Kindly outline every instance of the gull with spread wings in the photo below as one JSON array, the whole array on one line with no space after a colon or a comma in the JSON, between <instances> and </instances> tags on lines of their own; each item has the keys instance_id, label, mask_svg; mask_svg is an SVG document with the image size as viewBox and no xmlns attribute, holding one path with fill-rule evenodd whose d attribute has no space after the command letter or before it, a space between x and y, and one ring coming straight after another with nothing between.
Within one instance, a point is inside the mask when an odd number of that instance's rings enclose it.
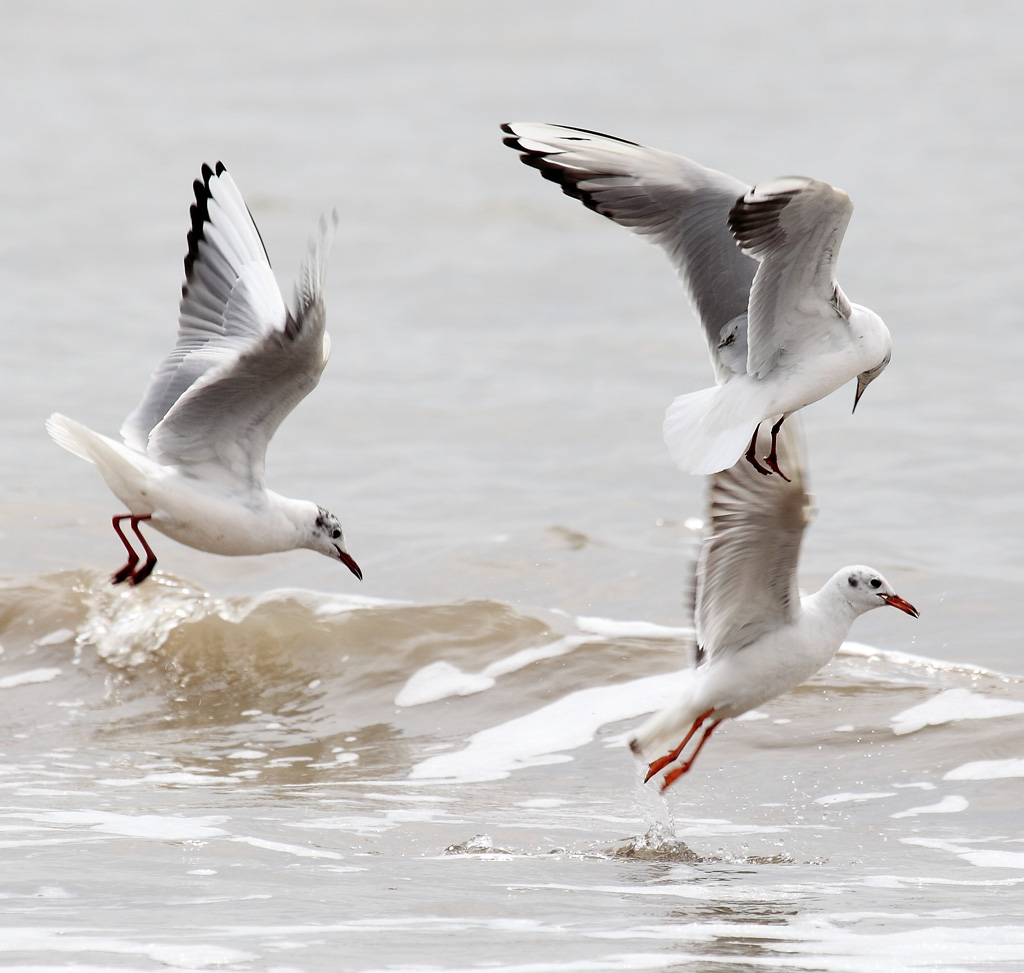
<instances>
[{"instance_id":1,"label":"gull with spread wings","mask_svg":"<svg viewBox=\"0 0 1024 973\"><path fill-rule=\"evenodd\" d=\"M139 584L151 574L157 560L139 527L144 522L185 545L221 555L248 555L308 548L340 561L359 579L362 571L347 550L341 525L335 516L313 502L286 498L267 489L264 480L265 451L279 424L317 384L330 352L324 295L325 262L336 217L329 223L323 218L300 272L292 309L285 306L258 230L236 185L220 162L213 168L203 165L201 180L195 180L176 345L155 372L139 406L124 420L119 443L55 412L46 422L51 437L60 445L94 465L129 513L113 517L113 525L127 552L127 563L113 575L113 583ZM143 564L121 526L127 520L146 557Z\"/></svg>"},{"instance_id":2,"label":"gull with spread wings","mask_svg":"<svg viewBox=\"0 0 1024 973\"><path fill-rule=\"evenodd\" d=\"M751 186L685 158L620 139L570 127L531 123L504 123L505 144L520 152L522 161L600 214L661 245L680 273L701 321L715 373L716 386L677 397L665 413L664 436L671 455L682 469L698 475L727 470L743 454L763 474L784 473L777 459L776 435L788 415L856 378L855 407L868 384L884 370L891 356L891 335L877 313L849 301L835 280L838 252L854 207L845 193L822 181L803 177L782 177ZM768 419L773 427L767 455L756 456L757 428Z\"/></svg>"},{"instance_id":3,"label":"gull with spread wings","mask_svg":"<svg viewBox=\"0 0 1024 973\"><path fill-rule=\"evenodd\" d=\"M918 618L918 612L873 568L858 565L841 568L815 593L801 597L797 587L798 556L803 535L812 513L811 499L804 488L805 468L799 423L794 417L777 433L776 446L790 478L762 477L743 457L727 470L709 477L705 527L692 590L692 607L695 638L694 666L680 698L642 724L629 743L634 752L648 763L647 781L666 768L662 790L687 771L715 728L725 719L737 716L801 684L831 660L861 613L887 605ZM681 758L685 747L696 736L696 744L687 758Z\"/></svg>"}]
</instances>

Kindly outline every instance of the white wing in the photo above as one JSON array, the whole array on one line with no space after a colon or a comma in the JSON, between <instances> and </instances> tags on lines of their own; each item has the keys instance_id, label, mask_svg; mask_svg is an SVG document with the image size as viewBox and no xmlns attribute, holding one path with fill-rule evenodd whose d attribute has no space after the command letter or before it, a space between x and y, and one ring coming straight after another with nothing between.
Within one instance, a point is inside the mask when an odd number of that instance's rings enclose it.
<instances>
[{"instance_id":1,"label":"white wing","mask_svg":"<svg viewBox=\"0 0 1024 973\"><path fill-rule=\"evenodd\" d=\"M758 184L738 201L729 215L729 224L742 249L760 262L750 294L747 340L748 346L747 372L761 379L770 371L784 352L798 358L811 355L841 327L843 336L851 308L836 283L836 264L841 243L854 206L846 194L824 182L803 177L783 177Z\"/></svg>"},{"instance_id":2,"label":"white wing","mask_svg":"<svg viewBox=\"0 0 1024 973\"><path fill-rule=\"evenodd\" d=\"M757 263L738 248L727 223L730 210L749 187L735 178L702 166L686 158L581 129L535 123L507 123L501 126L508 136L503 142L522 153L521 159L593 210L663 246L681 275L700 318L719 382L746 367L745 317Z\"/></svg>"},{"instance_id":3,"label":"white wing","mask_svg":"<svg viewBox=\"0 0 1024 973\"><path fill-rule=\"evenodd\" d=\"M800 544L812 514L811 499L805 490L802 434L798 417L792 415L781 428L777 441L779 465L791 479L789 483L779 475L763 476L744 457L729 469L710 477L705 537L698 563L694 620L699 654L711 662L717 654L739 650L764 634L794 621L800 605L796 579Z\"/></svg>"},{"instance_id":4,"label":"white wing","mask_svg":"<svg viewBox=\"0 0 1024 973\"><path fill-rule=\"evenodd\" d=\"M323 291L323 275L330 229L324 220L303 266L292 312L285 307L257 229L238 190L221 163L213 170L204 165L202 182L197 179L180 307L178 342L154 374L142 401L121 427L125 442L161 463L179 466L205 478L262 487L266 446L282 420L318 382L329 352Z\"/></svg>"}]
</instances>

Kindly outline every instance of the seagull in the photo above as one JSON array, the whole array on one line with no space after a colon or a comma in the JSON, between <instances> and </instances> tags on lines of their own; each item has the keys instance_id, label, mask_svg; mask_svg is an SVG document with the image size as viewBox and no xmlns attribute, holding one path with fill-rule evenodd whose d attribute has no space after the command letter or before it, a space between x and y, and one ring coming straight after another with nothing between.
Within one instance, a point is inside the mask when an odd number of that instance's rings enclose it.
<instances>
[{"instance_id":1,"label":"seagull","mask_svg":"<svg viewBox=\"0 0 1024 973\"><path fill-rule=\"evenodd\" d=\"M695 641L694 668L681 698L647 720L633 735L629 746L648 766L645 782L678 761L663 777L662 791L687 772L716 727L726 718L735 717L801 684L831 660L847 636L856 617L886 604L917 618L918 610L895 592L883 576L870 567L857 565L840 568L816 593L800 597L796 584L799 549L804 531L812 516L812 502L804 487L804 464L800 426L794 418L776 435L778 452L790 476L763 478L743 457L727 470L709 477L706 521L691 594ZM695 736L698 741L688 757L682 758L683 750Z\"/></svg>"},{"instance_id":2,"label":"seagull","mask_svg":"<svg viewBox=\"0 0 1024 973\"><path fill-rule=\"evenodd\" d=\"M776 438L788 415L856 378L855 409L866 387L884 370L891 357L891 336L877 313L849 301L836 282L837 255L854 207L846 193L822 181L803 177L780 177L751 186L685 158L584 129L535 123L505 123L505 144L521 153L521 160L591 209L663 246L681 276L703 326L717 385L676 398L666 411L663 434L672 457L683 470L700 475L725 471L743 454L760 473L785 475L778 464ZM763 465L756 454L757 429L764 420L772 420L772 441Z\"/></svg>"},{"instance_id":3,"label":"seagull","mask_svg":"<svg viewBox=\"0 0 1024 973\"><path fill-rule=\"evenodd\" d=\"M113 517L112 524L127 552L127 563L112 576L112 583L141 584L158 562L139 527L144 522L181 543L207 552L225 555L249 555L308 548L339 561L361 580L361 570L347 550L341 525L335 516L313 502L285 498L264 487L265 451L279 424L316 385L330 353L323 285L325 264L337 213L330 224L323 218L301 269L291 310L285 306L257 228L236 185L221 162L202 166L202 180L195 180L176 345L155 371L138 407L124 420L120 443L55 412L45 423L54 442L94 465L129 512ZM143 564L121 526L126 520L146 557Z\"/></svg>"}]
</instances>

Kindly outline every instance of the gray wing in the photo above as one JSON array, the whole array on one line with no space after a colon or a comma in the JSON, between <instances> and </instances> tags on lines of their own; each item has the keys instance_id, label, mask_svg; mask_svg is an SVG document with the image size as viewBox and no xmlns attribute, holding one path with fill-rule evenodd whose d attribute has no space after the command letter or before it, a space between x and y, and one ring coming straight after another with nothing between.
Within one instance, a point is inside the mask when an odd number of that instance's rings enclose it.
<instances>
[{"instance_id":1,"label":"gray wing","mask_svg":"<svg viewBox=\"0 0 1024 973\"><path fill-rule=\"evenodd\" d=\"M836 266L839 249L854 208L847 194L824 182L803 177L782 177L758 184L740 199L729 214L729 224L742 249L760 262L750 294L748 329L747 372L760 378L769 373L784 350L797 358L813 354L828 337L826 331L849 318L850 305L836 283Z\"/></svg>"},{"instance_id":2,"label":"gray wing","mask_svg":"<svg viewBox=\"0 0 1024 973\"><path fill-rule=\"evenodd\" d=\"M322 219L319 237L312 243L297 285L294 309L286 310L256 227L241 196L222 164L215 171L203 166L203 181L196 184L176 347L157 370L141 404L126 421L122 434L128 443L162 464L175 465L197 476L233 486L262 487L266 446L284 417L316 386L329 354L323 286L324 267L332 226Z\"/></svg>"},{"instance_id":3,"label":"gray wing","mask_svg":"<svg viewBox=\"0 0 1024 973\"><path fill-rule=\"evenodd\" d=\"M750 186L730 176L702 166L689 159L583 129L535 123L505 123L505 144L521 153L521 160L595 211L661 245L680 273L700 318L718 379L723 381L733 372L743 372L746 366L745 321L751 287L759 263L739 249L728 225L729 212Z\"/></svg>"},{"instance_id":4,"label":"gray wing","mask_svg":"<svg viewBox=\"0 0 1024 973\"><path fill-rule=\"evenodd\" d=\"M799 417L791 416L782 427L777 440L779 465L791 479L789 483L779 475L763 476L743 457L731 468L710 477L704 541L698 563L694 622L700 654L712 662L716 655L739 650L765 633L795 620L800 606L797 579L798 556L803 533L812 516L812 502L804 487L805 469Z\"/></svg>"},{"instance_id":5,"label":"gray wing","mask_svg":"<svg viewBox=\"0 0 1024 973\"><path fill-rule=\"evenodd\" d=\"M240 193L222 163L213 168L202 166L202 179L194 182L195 201L190 210L191 221L184 264L185 276L179 310L179 326L176 344L154 373L138 407L126 419L120 432L128 446L146 453L151 432L183 394L207 372L228 363L265 335L282 328L287 313L259 234Z\"/></svg>"}]
</instances>

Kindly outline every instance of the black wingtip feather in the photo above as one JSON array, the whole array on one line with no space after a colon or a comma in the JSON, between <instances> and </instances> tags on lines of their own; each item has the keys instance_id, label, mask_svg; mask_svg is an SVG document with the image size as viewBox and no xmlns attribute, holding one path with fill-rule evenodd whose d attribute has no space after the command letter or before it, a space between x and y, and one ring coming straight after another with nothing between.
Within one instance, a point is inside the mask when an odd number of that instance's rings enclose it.
<instances>
[{"instance_id":1,"label":"black wingtip feather","mask_svg":"<svg viewBox=\"0 0 1024 973\"><path fill-rule=\"evenodd\" d=\"M209 202L211 196L210 183L212 179L223 174L227 170L221 161L217 161L214 168L204 162L201 167L201 179L196 179L193 183L195 201L190 207L190 228L187 235L187 251L184 259L185 281L182 287L182 296L186 294L194 265L199 256L199 244L204 238L204 225L210 221Z\"/></svg>"},{"instance_id":2,"label":"black wingtip feather","mask_svg":"<svg viewBox=\"0 0 1024 973\"><path fill-rule=\"evenodd\" d=\"M638 143L619 137L579 127L564 125L552 125L551 127L578 133L585 136L591 136L635 147L643 147ZM513 128L510 123L502 123L499 128L509 136L503 140L504 144L525 153L533 154L535 150L525 149L520 142L520 138Z\"/></svg>"},{"instance_id":3,"label":"black wingtip feather","mask_svg":"<svg viewBox=\"0 0 1024 973\"><path fill-rule=\"evenodd\" d=\"M205 162L201 167L202 180L196 179L193 184L195 201L190 207L190 228L187 235L187 251L184 259L185 281L182 286L182 297L187 293L194 265L199 257L199 244L204 238L204 225L210 221L209 201L212 197L210 186L211 180L224 174L227 170L223 162L218 160L213 168ZM266 248L254 219L253 223L266 255Z\"/></svg>"},{"instance_id":4,"label":"black wingtip feather","mask_svg":"<svg viewBox=\"0 0 1024 973\"><path fill-rule=\"evenodd\" d=\"M559 185L565 195L578 200L594 212L614 221L614 217L603 211L598 200L588 191L580 188L579 181L590 177L586 173L570 170L552 160L552 156L556 157L560 154L559 150L541 151L525 147L509 123L501 123L501 129L510 135L502 140L505 145L520 152L520 162L538 170L542 177ZM558 128L638 147L638 143L590 130L569 126L557 126Z\"/></svg>"},{"instance_id":5,"label":"black wingtip feather","mask_svg":"<svg viewBox=\"0 0 1024 973\"><path fill-rule=\"evenodd\" d=\"M640 144L623 138L583 128L571 126L558 126L558 127L572 131L578 132L584 135L594 136L627 145L641 148Z\"/></svg>"},{"instance_id":6,"label":"black wingtip feather","mask_svg":"<svg viewBox=\"0 0 1024 973\"><path fill-rule=\"evenodd\" d=\"M195 201L190 207L190 228L187 235L187 251L184 259L185 281L182 291L184 295L192 274L193 265L199 256L199 244L203 238L203 226L209 219L209 205L210 193L209 184L214 175L213 171L205 162L201 168L202 180L194 180L193 187Z\"/></svg>"},{"instance_id":7,"label":"black wingtip feather","mask_svg":"<svg viewBox=\"0 0 1024 973\"><path fill-rule=\"evenodd\" d=\"M574 126L564 125L551 125L551 127L573 132L577 132L583 135L596 137L636 147L642 147L640 144L623 138L596 131ZM510 123L501 123L501 130L512 135L516 134ZM505 144L509 144L508 139Z\"/></svg>"},{"instance_id":8,"label":"black wingtip feather","mask_svg":"<svg viewBox=\"0 0 1024 973\"><path fill-rule=\"evenodd\" d=\"M798 193L798 189L765 198L748 201L746 196L741 196L733 206L728 215L728 223L730 230L740 246L746 249L754 249L777 242L783 234L779 221L781 212Z\"/></svg>"},{"instance_id":9,"label":"black wingtip feather","mask_svg":"<svg viewBox=\"0 0 1024 973\"><path fill-rule=\"evenodd\" d=\"M521 161L525 164L538 170L543 178L560 186L564 194L580 201L588 208L603 215L598 202L589 191L580 188L579 183L582 178L587 178L586 174L570 171L559 165L550 161L547 154L539 154L521 155Z\"/></svg>"}]
</instances>

